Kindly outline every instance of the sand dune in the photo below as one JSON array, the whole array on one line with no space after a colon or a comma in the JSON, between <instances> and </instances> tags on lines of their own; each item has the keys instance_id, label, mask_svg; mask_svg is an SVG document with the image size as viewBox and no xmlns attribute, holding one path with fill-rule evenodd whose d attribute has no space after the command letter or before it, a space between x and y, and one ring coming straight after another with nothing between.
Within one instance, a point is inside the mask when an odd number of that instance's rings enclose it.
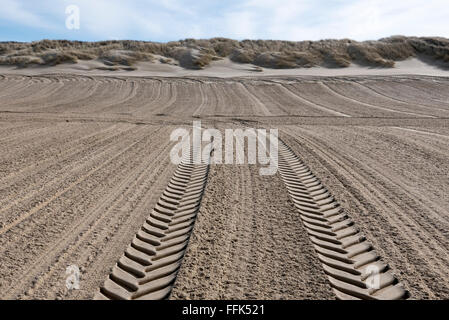
<instances>
[{"instance_id":1,"label":"sand dune","mask_svg":"<svg viewBox=\"0 0 449 320\"><path fill-rule=\"evenodd\" d=\"M234 62L228 58L224 58L219 61L213 61L207 66L199 70L186 69L180 66L174 65L164 64L157 61L153 62L139 62L135 64L133 70L125 70L121 69L113 70L107 70L101 69L101 62L78 61L76 64L62 64L50 67L39 66L24 68L18 68L14 66L0 66L0 72L4 74L33 75L58 74L57 73L87 75L119 76L132 77L130 76L142 77L160 77L196 77L196 76L228 78L235 77L255 77L278 76L357 76L370 75L377 76L400 75L417 75L438 76L445 77L449 76L449 71L436 65L425 62L421 59L415 57L411 57L403 61L397 62L393 68L374 68L357 64L351 64L347 67L343 68L334 68L320 67L285 69L277 69L262 67L251 64L238 63Z\"/></svg>"},{"instance_id":2,"label":"sand dune","mask_svg":"<svg viewBox=\"0 0 449 320\"><path fill-rule=\"evenodd\" d=\"M319 68L336 69L337 74L347 68L354 69L354 66L367 68L390 69L401 63L409 68L422 68L422 64L446 71L449 69L449 40L444 38L414 37L395 36L374 41L357 42L349 39L293 42L289 41L255 40L236 41L231 39L217 38L202 40L189 39L165 43L159 43L139 41L111 41L87 42L56 40L44 40L30 43L0 42L0 65L13 66L20 69L35 68L41 66L55 66L63 64L70 70L120 73L137 71L144 72L174 73L178 75L191 74L185 70L206 70L198 75L218 75L233 72L232 77L248 73L283 74L292 74L275 72L270 70ZM407 63L411 58L418 59L420 63ZM361 72L355 69L348 72ZM312 70L313 75L318 71Z\"/></svg>"}]
</instances>

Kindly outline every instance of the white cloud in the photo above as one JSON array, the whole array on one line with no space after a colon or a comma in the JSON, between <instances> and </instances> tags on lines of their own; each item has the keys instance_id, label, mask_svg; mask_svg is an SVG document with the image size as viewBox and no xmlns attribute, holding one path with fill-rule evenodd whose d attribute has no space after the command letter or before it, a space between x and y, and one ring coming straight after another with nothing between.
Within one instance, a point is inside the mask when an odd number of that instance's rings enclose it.
<instances>
[{"instance_id":1,"label":"white cloud","mask_svg":"<svg viewBox=\"0 0 449 320\"><path fill-rule=\"evenodd\" d=\"M232 38L254 38L256 35L256 29L258 25L257 19L254 17L252 12L248 11L241 11L239 12L233 12L227 13L224 17L224 22L221 22L220 25L225 27L224 29L227 35Z\"/></svg>"},{"instance_id":2,"label":"white cloud","mask_svg":"<svg viewBox=\"0 0 449 320\"><path fill-rule=\"evenodd\" d=\"M354 38L359 40L370 39L375 39L395 34L423 36L435 34L433 35L449 36L449 24L447 17L449 12L446 0L429 0L425 2L418 0L397 1L385 0L369 0L367 1L355 1L340 8L335 12L335 19L327 25L328 30L326 32L331 33L333 37L337 37L341 34L349 38ZM447 28L442 28L443 24Z\"/></svg>"},{"instance_id":3,"label":"white cloud","mask_svg":"<svg viewBox=\"0 0 449 320\"><path fill-rule=\"evenodd\" d=\"M252 29L251 35L256 38L270 39L301 40L317 40L325 38L352 38L358 40L376 39L394 34L415 35L419 36L432 35L437 35L449 37L449 8L447 0L429 0L425 1L419 0L339 0L319 1L299 0L301 1L249 0L240 6L253 13L254 21L246 21L246 24L258 26Z\"/></svg>"},{"instance_id":4,"label":"white cloud","mask_svg":"<svg viewBox=\"0 0 449 320\"><path fill-rule=\"evenodd\" d=\"M38 5L35 1L1 0L0 22L15 27L31 27L36 28L47 34L49 38L56 36L78 37L86 39L112 39L175 40L190 37L199 37L206 38L218 36L245 39L317 40L324 38L352 38L357 40L374 39L394 34L415 35L419 36L434 35L449 37L449 7L446 0L317 0L208 0L187 1L183 0L41 0ZM81 30L74 34L65 29L65 5L76 4L81 8ZM4 31L0 30L0 36L5 38Z\"/></svg>"},{"instance_id":5,"label":"white cloud","mask_svg":"<svg viewBox=\"0 0 449 320\"><path fill-rule=\"evenodd\" d=\"M44 28L48 29L54 27L54 25L43 18L38 14L24 7L19 1L15 0L1 0L0 3L1 10L0 11L0 21L3 20L22 26L34 27L39 28Z\"/></svg>"}]
</instances>

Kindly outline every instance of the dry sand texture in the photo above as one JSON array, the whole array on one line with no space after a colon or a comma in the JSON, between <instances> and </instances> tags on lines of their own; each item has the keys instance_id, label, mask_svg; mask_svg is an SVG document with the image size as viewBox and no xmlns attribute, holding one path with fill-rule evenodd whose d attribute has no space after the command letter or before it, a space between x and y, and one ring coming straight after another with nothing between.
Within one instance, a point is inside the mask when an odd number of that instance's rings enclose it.
<instances>
[{"instance_id":1,"label":"dry sand texture","mask_svg":"<svg viewBox=\"0 0 449 320\"><path fill-rule=\"evenodd\" d=\"M170 298L225 298L324 299L362 297L393 297L391 288L402 284L412 299L449 299L449 186L447 176L449 168L449 82L446 78L418 76L275 77L231 78L189 77L180 78L104 76L7 74L0 78L0 299L92 299L108 281L114 282L126 298L146 298L171 293ZM283 168L274 176L259 177L257 166L213 165L205 172L175 174L176 167L169 160L171 130L200 119L204 127L253 127L278 128L285 146ZM201 181L200 198L191 198L194 210L178 229L160 225L155 227L169 231L161 236L154 231L143 235L142 227L149 223L153 210L162 204L166 216L152 215L157 220L170 224L174 212L184 210L169 183L178 176L177 184L185 187L193 175ZM368 294L360 288L361 270L355 270L357 262L368 256L389 264L382 290ZM343 211L337 217L342 226L354 228L367 239L346 250L334 247L343 244L333 223L312 215L317 210L335 208L337 203ZM81 271L80 290L67 290L65 269L70 265L78 265ZM161 256L174 259L172 267L150 273ZM309 194L304 189L317 187L330 193ZM130 247L140 252L126 255ZM162 284L165 291L157 293Z\"/></svg>"}]
</instances>

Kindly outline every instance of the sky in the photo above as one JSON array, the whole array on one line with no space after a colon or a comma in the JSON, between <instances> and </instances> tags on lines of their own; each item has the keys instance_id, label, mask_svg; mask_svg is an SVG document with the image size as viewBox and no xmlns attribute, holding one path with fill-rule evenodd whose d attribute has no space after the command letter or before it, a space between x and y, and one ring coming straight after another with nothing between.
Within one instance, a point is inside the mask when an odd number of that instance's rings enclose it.
<instances>
[{"instance_id":1,"label":"sky","mask_svg":"<svg viewBox=\"0 0 449 320\"><path fill-rule=\"evenodd\" d=\"M61 39L91 41L119 39L141 40L162 42L173 41L188 38L200 38L225 37L239 40L248 39L269 39L293 41L348 38L356 40L373 40L393 35L420 36L440 36L449 38L449 0L443 0L195 0L53 0L0 0L0 41L34 41L44 39Z\"/></svg>"}]
</instances>

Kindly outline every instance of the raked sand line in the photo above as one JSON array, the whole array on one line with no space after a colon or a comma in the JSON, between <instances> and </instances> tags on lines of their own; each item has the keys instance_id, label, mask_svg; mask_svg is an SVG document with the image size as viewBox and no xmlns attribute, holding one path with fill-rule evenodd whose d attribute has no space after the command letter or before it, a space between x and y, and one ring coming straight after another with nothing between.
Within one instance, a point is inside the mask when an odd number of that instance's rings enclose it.
<instances>
[{"instance_id":1,"label":"raked sand line","mask_svg":"<svg viewBox=\"0 0 449 320\"><path fill-rule=\"evenodd\" d=\"M362 105L366 107L382 110L394 113L397 113L411 115L420 117L433 118L438 118L438 117L431 115L419 113L396 110L384 107L366 103L346 96L340 93L333 89L323 82L319 82L319 84L322 88L344 100Z\"/></svg>"},{"instance_id":2,"label":"raked sand line","mask_svg":"<svg viewBox=\"0 0 449 320\"><path fill-rule=\"evenodd\" d=\"M133 143L126 147L126 148L104 162L98 167L92 169L86 174L82 176L72 183L65 188L57 191L54 195L42 202L32 208L32 209L21 215L16 219L10 223L4 226L0 230L0 236L18 225L23 221L27 219L49 204L57 199L64 194L68 192L99 170L139 143L142 139ZM12 202L10 205L5 207L5 211L11 207L16 203ZM22 198L24 199L30 198L26 196Z\"/></svg>"},{"instance_id":3,"label":"raked sand line","mask_svg":"<svg viewBox=\"0 0 449 320\"><path fill-rule=\"evenodd\" d=\"M384 299L388 300L407 299L409 294L398 281L389 269L388 265L382 261L372 246L354 225L352 221L344 212L338 203L310 170L293 152L283 141L279 141L279 172L291 198L301 218L336 295L340 299Z\"/></svg>"},{"instance_id":4,"label":"raked sand line","mask_svg":"<svg viewBox=\"0 0 449 320\"><path fill-rule=\"evenodd\" d=\"M395 127L391 127L395 129L402 130L412 132L420 134L429 135L439 137L446 139L449 139L449 136L432 132L423 131L409 128Z\"/></svg>"},{"instance_id":5,"label":"raked sand line","mask_svg":"<svg viewBox=\"0 0 449 320\"><path fill-rule=\"evenodd\" d=\"M123 255L114 267L111 273L95 296L99 300L113 300L118 299L133 300L138 299L151 300L164 299L169 295L173 286L193 228L197 213L200 207L203 194L207 183L209 168L208 164L192 164L192 154L189 159L184 159L177 169L172 178L149 217L137 233Z\"/></svg>"},{"instance_id":6,"label":"raked sand line","mask_svg":"<svg viewBox=\"0 0 449 320\"><path fill-rule=\"evenodd\" d=\"M378 95L388 99L394 101L404 104L411 104L411 101L407 101L398 96L394 97L387 93L383 92L378 88L373 87L372 85L368 85L367 83L363 82L354 82L358 85L370 90ZM414 101L413 104L422 108L437 110L447 111L447 109L443 109L439 108L436 106L427 105L422 103L423 102L418 102Z\"/></svg>"},{"instance_id":7,"label":"raked sand line","mask_svg":"<svg viewBox=\"0 0 449 320\"><path fill-rule=\"evenodd\" d=\"M351 117L353 116L344 113L333 110L311 101L297 94L286 87L287 86L282 85L290 95L292 95L297 99L301 101L305 104L313 108L318 109L337 116L346 117Z\"/></svg>"}]
</instances>

